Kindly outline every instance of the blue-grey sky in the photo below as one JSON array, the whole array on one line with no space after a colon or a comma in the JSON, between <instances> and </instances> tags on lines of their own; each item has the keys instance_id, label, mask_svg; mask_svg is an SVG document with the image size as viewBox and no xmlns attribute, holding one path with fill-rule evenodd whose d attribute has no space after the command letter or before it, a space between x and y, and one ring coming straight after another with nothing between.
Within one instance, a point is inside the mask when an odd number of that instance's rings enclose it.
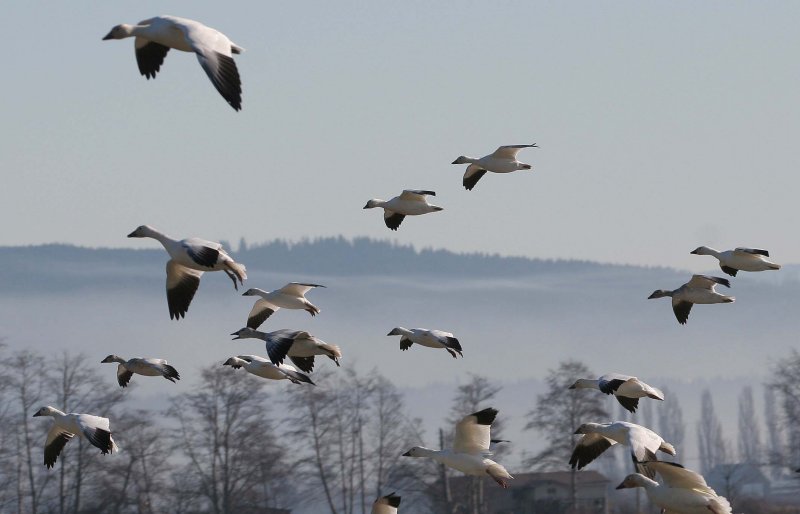
<instances>
[{"instance_id":1,"label":"blue-grey sky","mask_svg":"<svg viewBox=\"0 0 800 514\"><path fill-rule=\"evenodd\" d=\"M796 212L800 91L800 4L793 2L332 2L320 0L285 2L15 2L5 5L2 28L12 50L5 54L0 151L4 179L0 194L0 215L6 220L0 245L59 241L92 246L152 246L153 241L126 241L125 234L145 222L174 235L257 242L278 237L293 239L337 234L374 236L417 245L543 257L559 257L708 269L714 263L688 253L701 243L724 248L745 245L770 248L776 262L800 262ZM132 40L100 41L114 24L136 22L161 13L193 18L223 32L248 51L236 58L243 81L243 112L235 113L215 91L192 55L171 51L156 80L146 81L136 67ZM521 151L521 160L534 164L534 172L486 176L471 193L460 186L464 167L449 164L460 154L482 156L502 144L531 143L542 148ZM361 210L368 198L394 196L403 188L434 189L444 212L407 220L397 234L387 231L378 212Z\"/></svg>"}]
</instances>

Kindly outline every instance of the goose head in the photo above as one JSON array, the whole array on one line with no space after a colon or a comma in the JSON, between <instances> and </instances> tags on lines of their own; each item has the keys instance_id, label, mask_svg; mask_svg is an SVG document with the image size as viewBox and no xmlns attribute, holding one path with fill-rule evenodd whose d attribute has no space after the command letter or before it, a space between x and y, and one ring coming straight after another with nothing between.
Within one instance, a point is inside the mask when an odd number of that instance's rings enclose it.
<instances>
[{"instance_id":1,"label":"goose head","mask_svg":"<svg viewBox=\"0 0 800 514\"><path fill-rule=\"evenodd\" d=\"M388 336L403 335L409 332L408 331L408 330L402 327L397 327L393 329L386 335Z\"/></svg>"},{"instance_id":2,"label":"goose head","mask_svg":"<svg viewBox=\"0 0 800 514\"><path fill-rule=\"evenodd\" d=\"M109 355L101 361L99 362L103 363L124 362L124 359L116 355L112 354L110 355Z\"/></svg>"},{"instance_id":3,"label":"goose head","mask_svg":"<svg viewBox=\"0 0 800 514\"><path fill-rule=\"evenodd\" d=\"M155 229L147 225L142 225L137 227L134 231L127 235L128 238L139 238L152 237L156 233Z\"/></svg>"},{"instance_id":4,"label":"goose head","mask_svg":"<svg viewBox=\"0 0 800 514\"><path fill-rule=\"evenodd\" d=\"M226 360L223 364L223 366L230 366L234 368L234 369L238 369L241 368L242 364L242 360L235 357L230 357L230 358Z\"/></svg>"},{"instance_id":5,"label":"goose head","mask_svg":"<svg viewBox=\"0 0 800 514\"><path fill-rule=\"evenodd\" d=\"M712 255L712 249L708 247L705 246L701 246L690 252L690 254L699 255Z\"/></svg>"},{"instance_id":6,"label":"goose head","mask_svg":"<svg viewBox=\"0 0 800 514\"><path fill-rule=\"evenodd\" d=\"M634 473L636 474L631 474L626 477L621 484L616 487L616 489L620 489L642 487L646 486L649 480L644 476L638 473Z\"/></svg>"},{"instance_id":7,"label":"goose head","mask_svg":"<svg viewBox=\"0 0 800 514\"><path fill-rule=\"evenodd\" d=\"M45 416L53 416L60 411L50 406L44 406L46 407L42 407L32 416L34 417Z\"/></svg>"},{"instance_id":8,"label":"goose head","mask_svg":"<svg viewBox=\"0 0 800 514\"><path fill-rule=\"evenodd\" d=\"M267 294L267 292L262 290L263 289L255 288L250 288L241 295L244 296L256 296L263 295Z\"/></svg>"},{"instance_id":9,"label":"goose head","mask_svg":"<svg viewBox=\"0 0 800 514\"><path fill-rule=\"evenodd\" d=\"M673 291L661 290L660 289L655 291L648 297L648 299L652 299L666 297L670 297L673 295Z\"/></svg>"},{"instance_id":10,"label":"goose head","mask_svg":"<svg viewBox=\"0 0 800 514\"><path fill-rule=\"evenodd\" d=\"M573 434L589 434L597 432L597 429L603 425L596 423L585 423L580 425L578 429Z\"/></svg>"},{"instance_id":11,"label":"goose head","mask_svg":"<svg viewBox=\"0 0 800 514\"><path fill-rule=\"evenodd\" d=\"M101 39L105 40L118 39L122 39L133 36L133 26L128 24L121 24L114 26L111 30L106 36Z\"/></svg>"},{"instance_id":12,"label":"goose head","mask_svg":"<svg viewBox=\"0 0 800 514\"><path fill-rule=\"evenodd\" d=\"M466 156L461 155L463 156L460 156L451 163L454 164L464 164L471 163L475 160L471 158Z\"/></svg>"},{"instance_id":13,"label":"goose head","mask_svg":"<svg viewBox=\"0 0 800 514\"><path fill-rule=\"evenodd\" d=\"M249 327L245 327L241 329L231 334L231 335L236 336L232 339L234 340L250 338L262 338L263 333Z\"/></svg>"},{"instance_id":14,"label":"goose head","mask_svg":"<svg viewBox=\"0 0 800 514\"><path fill-rule=\"evenodd\" d=\"M378 199L370 199L367 203L363 208L364 209L368 209L375 208L381 206L384 202L384 200Z\"/></svg>"},{"instance_id":15,"label":"goose head","mask_svg":"<svg viewBox=\"0 0 800 514\"><path fill-rule=\"evenodd\" d=\"M424 454L426 449L418 446L415 446L403 454L402 455L402 456L409 457L421 457L428 456Z\"/></svg>"},{"instance_id":16,"label":"goose head","mask_svg":"<svg viewBox=\"0 0 800 514\"><path fill-rule=\"evenodd\" d=\"M579 379L574 383L567 388L569 389L573 389L592 388L592 382L591 380L583 379Z\"/></svg>"}]
</instances>

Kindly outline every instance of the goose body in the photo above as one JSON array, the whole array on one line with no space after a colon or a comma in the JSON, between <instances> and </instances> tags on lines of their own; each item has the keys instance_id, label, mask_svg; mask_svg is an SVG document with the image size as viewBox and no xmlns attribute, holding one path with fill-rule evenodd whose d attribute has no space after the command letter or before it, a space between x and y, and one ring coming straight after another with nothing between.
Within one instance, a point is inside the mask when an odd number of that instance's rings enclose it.
<instances>
[{"instance_id":1,"label":"goose body","mask_svg":"<svg viewBox=\"0 0 800 514\"><path fill-rule=\"evenodd\" d=\"M183 18L165 15L146 19L135 25L123 24L114 27L102 40L120 39L134 37L135 52L140 73L148 79L155 78L169 50L172 49L195 53L198 61L217 90L229 104L237 111L241 109L241 82L238 70L232 55L241 53L244 49L235 44L224 34L199 22Z\"/></svg>"},{"instance_id":2,"label":"goose body","mask_svg":"<svg viewBox=\"0 0 800 514\"><path fill-rule=\"evenodd\" d=\"M47 468L52 468L55 464L66 443L76 435L82 437L101 450L102 454L112 453L119 450L111 436L109 419L87 414L71 413L67 414L50 406L46 406L38 410L33 416L49 416L53 418L54 422L47 434L44 451L44 463Z\"/></svg>"},{"instance_id":3,"label":"goose body","mask_svg":"<svg viewBox=\"0 0 800 514\"><path fill-rule=\"evenodd\" d=\"M701 475L685 468L679 464L668 462L655 461L645 463L650 468L657 472L663 478L663 484L637 473L627 476L617 489L643 487L651 502L667 512L679 514L732 514L732 509L727 499L719 495L709 486Z\"/></svg>"},{"instance_id":4,"label":"goose body","mask_svg":"<svg viewBox=\"0 0 800 514\"><path fill-rule=\"evenodd\" d=\"M259 377L270 380L289 380L294 384L305 383L315 385L313 381L306 375L297 371L293 366L286 364L276 365L264 358L252 355L242 355L230 358L222 365L228 365L235 369L243 368L248 372Z\"/></svg>"},{"instance_id":5,"label":"goose body","mask_svg":"<svg viewBox=\"0 0 800 514\"><path fill-rule=\"evenodd\" d=\"M503 489L508 487L508 480L513 478L502 465L488 458L491 454L489 447L491 441L490 428L497 415L498 411L492 408L487 408L464 417L456 424L454 441L452 449L435 450L422 447L413 447L402 456L421 458L429 458L469 475L478 476L490 475Z\"/></svg>"},{"instance_id":6,"label":"goose body","mask_svg":"<svg viewBox=\"0 0 800 514\"><path fill-rule=\"evenodd\" d=\"M532 166L517 160L517 155L521 149L537 147L535 143L528 145L508 145L499 147L495 152L480 158L476 158L465 156L458 157L452 164L469 164L465 172L463 179L463 186L468 190L472 190L477 183L487 171L495 173L508 173L520 170L531 170Z\"/></svg>"},{"instance_id":7,"label":"goose body","mask_svg":"<svg viewBox=\"0 0 800 514\"><path fill-rule=\"evenodd\" d=\"M401 497L392 492L391 494L378 498L374 503L370 514L397 514L399 506L401 502Z\"/></svg>"},{"instance_id":8,"label":"goose body","mask_svg":"<svg viewBox=\"0 0 800 514\"><path fill-rule=\"evenodd\" d=\"M246 291L243 296L260 296L253 306L248 316L247 327L257 329L262 323L279 309L300 309L305 310L314 317L321 310L305 298L305 294L312 289L325 286L314 284L292 282L279 289L268 292L258 288L252 288Z\"/></svg>"},{"instance_id":9,"label":"goose body","mask_svg":"<svg viewBox=\"0 0 800 514\"><path fill-rule=\"evenodd\" d=\"M735 277L738 271L742 271L755 272L780 269L781 266L768 260L769 254L767 250L756 249L740 247L733 250L729 250L721 252L709 247L702 246L689 253L697 255L711 255L718 259L721 270L727 274Z\"/></svg>"},{"instance_id":10,"label":"goose body","mask_svg":"<svg viewBox=\"0 0 800 514\"><path fill-rule=\"evenodd\" d=\"M160 242L170 256L166 266L166 283L168 306L171 320L184 317L197 290L203 273L209 271L224 271L233 282L234 286L238 291L237 279L240 284L247 278L245 266L234 261L225 251L220 243L194 238L177 240L147 225L142 225L128 235L129 238L153 238Z\"/></svg>"},{"instance_id":11,"label":"goose body","mask_svg":"<svg viewBox=\"0 0 800 514\"><path fill-rule=\"evenodd\" d=\"M173 383L180 378L178 371L163 359L145 358L132 358L127 360L115 355L110 355L101 361L101 363L118 363L117 374L118 383L122 387L126 387L134 374L146 376L162 376Z\"/></svg>"},{"instance_id":12,"label":"goose body","mask_svg":"<svg viewBox=\"0 0 800 514\"><path fill-rule=\"evenodd\" d=\"M266 342L266 348L271 362L276 365L282 364L285 358L289 357L296 366L302 371L308 373L313 372L314 362L314 356L323 355L328 357L340 366L339 359L343 358L340 348L317 338L305 331L283 329L271 332L261 332L251 328L245 327L234 333L234 340L248 338L257 338Z\"/></svg>"},{"instance_id":13,"label":"goose body","mask_svg":"<svg viewBox=\"0 0 800 514\"><path fill-rule=\"evenodd\" d=\"M387 336L401 335L400 348L404 351L409 349L415 343L419 345L434 348L443 348L448 351L452 357L457 358L459 355L463 357L461 345L457 338L451 333L438 330L431 330L420 328L407 329L403 327L396 327Z\"/></svg>"},{"instance_id":14,"label":"goose body","mask_svg":"<svg viewBox=\"0 0 800 514\"><path fill-rule=\"evenodd\" d=\"M387 227L393 230L397 230L405 217L410 216L420 215L443 210L443 208L428 203L426 196L435 196L436 192L424 190L404 190L401 194L387 201L380 199L373 199L369 200L363 209L380 208L384 208L384 221Z\"/></svg>"},{"instance_id":15,"label":"goose body","mask_svg":"<svg viewBox=\"0 0 800 514\"><path fill-rule=\"evenodd\" d=\"M647 299L659 298L668 296L672 298L672 305L675 316L680 324L686 323L693 304L733 303L736 298L718 293L715 288L717 284L730 287L729 281L724 278L701 275L693 275L690 281L673 291L665 290L656 290Z\"/></svg>"},{"instance_id":16,"label":"goose body","mask_svg":"<svg viewBox=\"0 0 800 514\"><path fill-rule=\"evenodd\" d=\"M634 413L638 406L639 398L649 397L658 400L664 400L663 392L647 384L636 377L614 373L610 373L600 377L599 379L578 379L569 389L578 389L587 388L596 389L606 394L613 394L620 404L627 410Z\"/></svg>"},{"instance_id":17,"label":"goose body","mask_svg":"<svg viewBox=\"0 0 800 514\"><path fill-rule=\"evenodd\" d=\"M657 450L673 455L677 454L674 447L650 429L629 422L617 421L610 423L585 423L576 430L574 434L584 434L575 447L569 461L570 466L574 469L581 469L590 463L607 449L617 443L630 448L630 453L637 471L651 478L654 478L654 471L642 464L642 462L655 460Z\"/></svg>"}]
</instances>

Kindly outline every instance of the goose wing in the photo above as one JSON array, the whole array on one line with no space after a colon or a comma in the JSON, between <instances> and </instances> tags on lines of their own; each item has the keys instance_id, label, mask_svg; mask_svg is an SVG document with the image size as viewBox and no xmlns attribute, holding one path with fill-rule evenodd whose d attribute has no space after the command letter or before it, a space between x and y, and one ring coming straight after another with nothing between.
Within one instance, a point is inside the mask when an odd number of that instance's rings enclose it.
<instances>
[{"instance_id":1,"label":"goose wing","mask_svg":"<svg viewBox=\"0 0 800 514\"><path fill-rule=\"evenodd\" d=\"M300 297L305 295L309 291L314 288L319 288L317 287L325 288L326 286L318 284L305 283L291 282L277 291L288 295Z\"/></svg>"},{"instance_id":2,"label":"goose wing","mask_svg":"<svg viewBox=\"0 0 800 514\"><path fill-rule=\"evenodd\" d=\"M534 147L538 146L534 143L527 145L509 145L501 146L491 154L495 158L515 160L518 153L521 149Z\"/></svg>"},{"instance_id":3,"label":"goose wing","mask_svg":"<svg viewBox=\"0 0 800 514\"><path fill-rule=\"evenodd\" d=\"M259 299L254 304L248 316L247 322L246 326L253 329L257 329L261 324L275 312L281 308L264 299Z\"/></svg>"},{"instance_id":4,"label":"goose wing","mask_svg":"<svg viewBox=\"0 0 800 514\"><path fill-rule=\"evenodd\" d=\"M214 86L224 99L237 111L241 110L241 81L237 66L234 60L230 55L230 49L228 49L229 55L204 47L195 47L195 52L199 62Z\"/></svg>"},{"instance_id":5,"label":"goose wing","mask_svg":"<svg viewBox=\"0 0 800 514\"><path fill-rule=\"evenodd\" d=\"M384 208L384 219L386 226L392 230L397 230L401 224L405 217L405 215L394 212Z\"/></svg>"},{"instance_id":6,"label":"goose wing","mask_svg":"<svg viewBox=\"0 0 800 514\"><path fill-rule=\"evenodd\" d=\"M224 254L221 250L221 244L215 243L196 238L181 240L181 245L185 250L189 257L197 264L205 267L212 268L219 262L220 253Z\"/></svg>"},{"instance_id":7,"label":"goose wing","mask_svg":"<svg viewBox=\"0 0 800 514\"><path fill-rule=\"evenodd\" d=\"M738 247L734 250L734 254L743 255L761 255L769 258L769 253L767 250L759 249L746 248L742 247Z\"/></svg>"},{"instance_id":8,"label":"goose wing","mask_svg":"<svg viewBox=\"0 0 800 514\"><path fill-rule=\"evenodd\" d=\"M650 467L641 463L647 461L652 461L656 460L656 453L664 440L654 432L644 427L630 423L627 423L628 429L626 439L630 448L632 460L638 471L649 478L654 479L655 475L655 471Z\"/></svg>"},{"instance_id":9,"label":"goose wing","mask_svg":"<svg viewBox=\"0 0 800 514\"><path fill-rule=\"evenodd\" d=\"M289 356L290 360L297 366L297 368L304 372L309 373L313 372L314 362L314 356L307 357L303 357Z\"/></svg>"},{"instance_id":10,"label":"goose wing","mask_svg":"<svg viewBox=\"0 0 800 514\"><path fill-rule=\"evenodd\" d=\"M726 287L730 287L730 283L728 279L704 275L693 275L689 282L686 285L692 288L703 288L712 290L717 283Z\"/></svg>"},{"instance_id":11,"label":"goose wing","mask_svg":"<svg viewBox=\"0 0 800 514\"><path fill-rule=\"evenodd\" d=\"M133 375L133 372L129 371L123 364L119 364L117 370L117 377L119 385L123 388L127 386Z\"/></svg>"},{"instance_id":12,"label":"goose wing","mask_svg":"<svg viewBox=\"0 0 800 514\"><path fill-rule=\"evenodd\" d=\"M370 514L397 514L399 506L401 502L401 497L394 493L378 498L374 503Z\"/></svg>"},{"instance_id":13,"label":"goose wing","mask_svg":"<svg viewBox=\"0 0 800 514\"><path fill-rule=\"evenodd\" d=\"M606 450L617 442L596 433L590 433L582 436L576 445L570 458L569 463L572 469L581 469L590 463Z\"/></svg>"},{"instance_id":14,"label":"goose wing","mask_svg":"<svg viewBox=\"0 0 800 514\"><path fill-rule=\"evenodd\" d=\"M424 190L404 190L399 197L401 200L408 201L415 201L424 202L426 201L425 196L429 195L432 196L436 196L436 193L434 191Z\"/></svg>"},{"instance_id":15,"label":"goose wing","mask_svg":"<svg viewBox=\"0 0 800 514\"><path fill-rule=\"evenodd\" d=\"M485 175L487 171L478 165L473 163L468 166L463 177L462 183L464 188L468 190L472 190L480 179Z\"/></svg>"},{"instance_id":16,"label":"goose wing","mask_svg":"<svg viewBox=\"0 0 800 514\"><path fill-rule=\"evenodd\" d=\"M281 364L286 357L293 344L296 339L301 338L303 334L308 335L307 332L283 329L277 331L266 333L265 338L267 352L271 362L277 366Z\"/></svg>"},{"instance_id":17,"label":"goose wing","mask_svg":"<svg viewBox=\"0 0 800 514\"><path fill-rule=\"evenodd\" d=\"M455 429L455 436L453 448L455 452L473 454L488 453L491 440L490 433L491 425L495 419L498 412L495 408L487 408L466 416L457 423Z\"/></svg>"},{"instance_id":18,"label":"goose wing","mask_svg":"<svg viewBox=\"0 0 800 514\"><path fill-rule=\"evenodd\" d=\"M76 421L84 436L91 444L100 449L103 454L111 453L117 449L111 437L110 426L109 419L87 414L77 414Z\"/></svg>"},{"instance_id":19,"label":"goose wing","mask_svg":"<svg viewBox=\"0 0 800 514\"><path fill-rule=\"evenodd\" d=\"M600 391L606 394L613 394L625 382L635 377L613 373L609 373L600 377L598 386Z\"/></svg>"},{"instance_id":20,"label":"goose wing","mask_svg":"<svg viewBox=\"0 0 800 514\"><path fill-rule=\"evenodd\" d=\"M659 474L667 485L672 488L692 489L716 495L715 491L708 486L703 476L696 472L686 469L681 465L676 463L661 461L646 461L645 464Z\"/></svg>"},{"instance_id":21,"label":"goose wing","mask_svg":"<svg viewBox=\"0 0 800 514\"><path fill-rule=\"evenodd\" d=\"M141 37L136 37L134 43L137 63L140 73L148 79L155 78L169 50L169 47L149 40Z\"/></svg>"},{"instance_id":22,"label":"goose wing","mask_svg":"<svg viewBox=\"0 0 800 514\"><path fill-rule=\"evenodd\" d=\"M680 324L686 324L691 310L693 305L693 303L681 300L677 298L673 297L672 300L672 305L673 311L676 317Z\"/></svg>"},{"instance_id":23,"label":"goose wing","mask_svg":"<svg viewBox=\"0 0 800 514\"><path fill-rule=\"evenodd\" d=\"M47 468L53 468L61 452L68 441L74 437L74 434L68 432L53 424L53 425L48 432L44 449L44 463Z\"/></svg>"},{"instance_id":24,"label":"goose wing","mask_svg":"<svg viewBox=\"0 0 800 514\"><path fill-rule=\"evenodd\" d=\"M171 319L179 319L184 317L195 294L199 286L202 271L192 269L179 264L172 260L168 260L166 267L166 285L168 304Z\"/></svg>"}]
</instances>

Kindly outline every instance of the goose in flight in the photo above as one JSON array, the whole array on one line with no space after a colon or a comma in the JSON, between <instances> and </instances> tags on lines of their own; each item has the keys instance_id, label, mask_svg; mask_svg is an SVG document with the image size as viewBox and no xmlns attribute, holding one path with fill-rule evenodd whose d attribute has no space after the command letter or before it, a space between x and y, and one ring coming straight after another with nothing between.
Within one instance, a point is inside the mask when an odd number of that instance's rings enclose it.
<instances>
[{"instance_id":1,"label":"goose in flight","mask_svg":"<svg viewBox=\"0 0 800 514\"><path fill-rule=\"evenodd\" d=\"M305 294L312 289L325 286L316 284L292 282L279 289L268 292L258 288L252 288L243 293L243 296L260 296L253 306L247 320L247 327L256 329L275 312L281 308L288 309L303 309L313 316L319 313L320 309L306 299Z\"/></svg>"},{"instance_id":2,"label":"goose in flight","mask_svg":"<svg viewBox=\"0 0 800 514\"><path fill-rule=\"evenodd\" d=\"M388 495L378 498L374 503L370 514L397 514L399 506L402 498L393 492Z\"/></svg>"},{"instance_id":3,"label":"goose in flight","mask_svg":"<svg viewBox=\"0 0 800 514\"><path fill-rule=\"evenodd\" d=\"M709 486L701 475L676 463L659 461L650 461L643 463L649 468L657 472L664 480L661 484L652 479L637 473L628 475L616 489L641 487L645 489L647 495L651 502L661 508L662 512L686 514L732 514L732 509L727 499L719 495Z\"/></svg>"},{"instance_id":4,"label":"goose in flight","mask_svg":"<svg viewBox=\"0 0 800 514\"><path fill-rule=\"evenodd\" d=\"M491 441L490 432L491 425L494 421L498 412L495 408L487 408L466 416L456 424L454 441L452 449L435 450L422 447L413 447L402 456L421 458L430 458L440 463L469 475L478 476L484 476L488 475L504 488L508 488L507 479L514 479L503 466L487 457L491 455L489 447Z\"/></svg>"},{"instance_id":5,"label":"goose in flight","mask_svg":"<svg viewBox=\"0 0 800 514\"><path fill-rule=\"evenodd\" d=\"M606 394L613 394L618 401L624 408L634 414L638 406L639 398L647 397L664 401L664 396L662 391L647 384L636 377L614 373L610 373L600 377L599 379L579 379L568 389L596 389Z\"/></svg>"},{"instance_id":6,"label":"goose in flight","mask_svg":"<svg viewBox=\"0 0 800 514\"><path fill-rule=\"evenodd\" d=\"M478 158L463 156L458 157L452 164L469 164L463 178L463 186L468 190L472 190L480 179L484 176L487 171L497 173L508 173L520 170L529 170L533 167L529 164L523 163L517 160L517 154L521 149L539 147L534 143L527 145L511 145L501 146L491 154Z\"/></svg>"},{"instance_id":7,"label":"goose in flight","mask_svg":"<svg viewBox=\"0 0 800 514\"><path fill-rule=\"evenodd\" d=\"M392 230L396 231L406 216L413 215L420 215L443 210L443 208L428 203L426 196L435 196L436 192L424 190L404 190L401 194L387 201L379 199L373 199L369 200L363 209L369 209L379 207L384 208L384 220L387 227Z\"/></svg>"},{"instance_id":8,"label":"goose in flight","mask_svg":"<svg viewBox=\"0 0 800 514\"><path fill-rule=\"evenodd\" d=\"M114 27L102 40L122 39L135 36L135 53L140 73L148 79L155 78L170 48L177 50L194 53L214 86L231 107L237 111L241 110L241 82L238 70L232 55L241 53L244 49L235 44L225 35L196 21L172 16L157 16L140 22L135 25L121 24Z\"/></svg>"},{"instance_id":9,"label":"goose in flight","mask_svg":"<svg viewBox=\"0 0 800 514\"><path fill-rule=\"evenodd\" d=\"M581 469L590 463L607 449L617 443L630 447L631 456L637 471L652 479L655 475L653 470L642 464L643 462L656 460L656 452L660 450L671 455L676 455L675 448L650 429L628 422L617 421L610 423L584 423L576 430L574 434L584 434L577 443L570 458L569 463L572 469Z\"/></svg>"},{"instance_id":10,"label":"goose in flight","mask_svg":"<svg viewBox=\"0 0 800 514\"><path fill-rule=\"evenodd\" d=\"M118 362L117 377L118 382L121 387L126 387L134 374L146 376L162 376L173 383L180 378L178 371L163 359L145 358L133 358L126 360L118 356L112 354L103 359L100 363L111 363Z\"/></svg>"},{"instance_id":11,"label":"goose in flight","mask_svg":"<svg viewBox=\"0 0 800 514\"><path fill-rule=\"evenodd\" d=\"M293 384L308 383L315 386L313 381L306 375L297 371L293 366L286 364L276 365L264 358L252 355L242 355L229 358L223 365L231 366L234 369L244 368L248 372L259 377L271 380L290 380Z\"/></svg>"},{"instance_id":12,"label":"goose in flight","mask_svg":"<svg viewBox=\"0 0 800 514\"><path fill-rule=\"evenodd\" d=\"M736 298L718 293L715 289L716 284L730 287L729 281L724 278L701 275L693 275L690 281L673 291L665 290L655 290L647 299L652 299L664 297L671 297L674 314L680 324L686 324L693 305L700 304L733 303Z\"/></svg>"},{"instance_id":13,"label":"goose in flight","mask_svg":"<svg viewBox=\"0 0 800 514\"><path fill-rule=\"evenodd\" d=\"M281 365L287 355L301 371L308 373L313 371L315 355L326 355L340 367L339 359L343 358L339 347L325 342L304 331L298 331L285 329L264 333L251 328L245 327L231 334L235 336L234 340L249 338L257 338L265 341L267 352L271 362L276 365Z\"/></svg>"},{"instance_id":14,"label":"goose in flight","mask_svg":"<svg viewBox=\"0 0 800 514\"><path fill-rule=\"evenodd\" d=\"M142 225L128 235L129 238L141 238L148 237L158 240L169 254L170 258L166 265L166 285L168 306L171 319L177 320L184 317L198 288L202 274L207 271L224 271L233 282L234 286L238 291L237 278L240 284L247 278L245 266L234 261L225 251L220 243L194 238L179 240L170 237L147 225Z\"/></svg>"},{"instance_id":15,"label":"goose in flight","mask_svg":"<svg viewBox=\"0 0 800 514\"><path fill-rule=\"evenodd\" d=\"M76 435L83 437L93 445L101 450L102 454L112 453L119 450L111 436L109 420L106 418L85 414L71 413L67 414L50 406L46 406L39 409L32 417L49 416L54 417L54 422L47 434L44 451L44 463L47 468L52 468L66 443Z\"/></svg>"},{"instance_id":16,"label":"goose in flight","mask_svg":"<svg viewBox=\"0 0 800 514\"><path fill-rule=\"evenodd\" d=\"M702 246L689 253L696 255L711 255L718 259L721 270L725 273L735 277L738 271L744 271L755 272L769 270L778 270L782 266L768 260L769 252L766 250L746 248L740 247L733 250L729 250L721 252L709 247Z\"/></svg>"},{"instance_id":17,"label":"goose in flight","mask_svg":"<svg viewBox=\"0 0 800 514\"><path fill-rule=\"evenodd\" d=\"M448 351L452 357L457 358L459 355L463 357L461 345L457 338L451 333L438 330L430 330L422 328L407 329L403 327L397 327L387 334L389 336L401 335L400 348L403 351L407 350L415 343L419 345L434 348L443 348Z\"/></svg>"}]
</instances>

